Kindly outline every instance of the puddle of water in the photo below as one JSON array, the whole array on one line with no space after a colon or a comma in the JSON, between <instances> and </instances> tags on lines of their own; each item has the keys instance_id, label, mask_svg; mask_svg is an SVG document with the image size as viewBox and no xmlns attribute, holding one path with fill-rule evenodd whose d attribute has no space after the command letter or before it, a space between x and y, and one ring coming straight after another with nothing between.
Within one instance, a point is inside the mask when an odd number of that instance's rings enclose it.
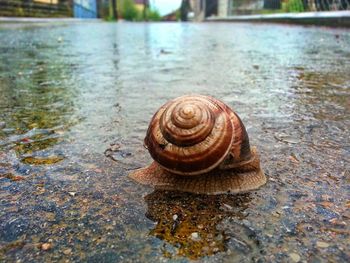
<instances>
[{"instance_id":1,"label":"puddle of water","mask_svg":"<svg viewBox=\"0 0 350 263\"><path fill-rule=\"evenodd\" d=\"M203 262L284 262L297 259L313 262L349 262L349 174L350 80L350 34L348 30L271 25L231 24L171 24L91 23L59 26L1 28L0 36L0 260L7 262L15 260L27 261L146 262L199 260ZM212 95L228 103L241 117L247 128L252 143L260 152L264 171L269 177L269 183L257 191L242 195L201 196L158 191L136 184L127 178L128 171L150 163L151 159L142 143L151 116L165 101L187 93L198 93Z\"/></svg>"}]
</instances>

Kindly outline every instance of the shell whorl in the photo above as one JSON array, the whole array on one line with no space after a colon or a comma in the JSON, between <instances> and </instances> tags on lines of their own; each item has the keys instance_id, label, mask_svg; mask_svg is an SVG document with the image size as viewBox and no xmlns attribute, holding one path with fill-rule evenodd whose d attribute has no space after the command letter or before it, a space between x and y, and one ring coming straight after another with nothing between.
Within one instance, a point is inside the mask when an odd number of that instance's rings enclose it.
<instances>
[{"instance_id":1,"label":"shell whorl","mask_svg":"<svg viewBox=\"0 0 350 263\"><path fill-rule=\"evenodd\" d=\"M187 95L175 99L167 103L160 108L153 117L149 126L145 140L145 145L148 149L153 159L165 169L176 174L187 175L194 175L206 173L218 166L228 155L234 142L235 136L234 126L232 122L232 114L234 114L230 108L220 101L208 96L194 95Z\"/></svg>"},{"instance_id":2,"label":"shell whorl","mask_svg":"<svg viewBox=\"0 0 350 263\"><path fill-rule=\"evenodd\" d=\"M183 147L196 145L204 140L210 133L212 131L215 124L215 118L213 110L201 99L194 97L190 97L183 100L177 101L169 105L165 110L160 119L160 129L165 139L169 142L177 146L183 146Z\"/></svg>"}]
</instances>

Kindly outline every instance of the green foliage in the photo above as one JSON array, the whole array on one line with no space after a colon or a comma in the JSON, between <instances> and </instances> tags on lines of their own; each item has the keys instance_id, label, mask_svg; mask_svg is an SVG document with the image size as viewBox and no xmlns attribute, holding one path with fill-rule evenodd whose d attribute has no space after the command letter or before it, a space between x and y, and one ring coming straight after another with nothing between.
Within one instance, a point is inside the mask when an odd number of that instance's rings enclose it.
<instances>
[{"instance_id":1,"label":"green foliage","mask_svg":"<svg viewBox=\"0 0 350 263\"><path fill-rule=\"evenodd\" d=\"M261 9L263 10L259 10L255 13L260 14L273 14L279 13L283 13L287 12L282 9Z\"/></svg>"},{"instance_id":2,"label":"green foliage","mask_svg":"<svg viewBox=\"0 0 350 263\"><path fill-rule=\"evenodd\" d=\"M14 14L15 12L15 16L25 16L25 12L23 8L19 7L17 9L16 7Z\"/></svg>"},{"instance_id":3,"label":"green foliage","mask_svg":"<svg viewBox=\"0 0 350 263\"><path fill-rule=\"evenodd\" d=\"M160 21L161 17L158 11L159 10L148 9L147 7L145 14L145 18L143 10L139 10L135 5L133 0L117 0L117 4L118 14L119 18L124 19L130 21L142 21L146 20L151 21ZM114 21L113 17L111 15L105 18L108 21ZM112 13L111 4L110 6L110 14Z\"/></svg>"},{"instance_id":4,"label":"green foliage","mask_svg":"<svg viewBox=\"0 0 350 263\"><path fill-rule=\"evenodd\" d=\"M161 20L161 16L158 11L158 10L147 9L146 12L146 19L150 21L159 21Z\"/></svg>"},{"instance_id":5,"label":"green foliage","mask_svg":"<svg viewBox=\"0 0 350 263\"><path fill-rule=\"evenodd\" d=\"M123 0L122 3L122 7L121 12L122 18L129 21L133 21L138 20L139 14L139 12L136 7L133 1L134 0Z\"/></svg>"},{"instance_id":6,"label":"green foliage","mask_svg":"<svg viewBox=\"0 0 350 263\"><path fill-rule=\"evenodd\" d=\"M105 21L106 21L110 22L115 21L115 20L112 15L107 15L109 16L104 17Z\"/></svg>"},{"instance_id":7,"label":"green foliage","mask_svg":"<svg viewBox=\"0 0 350 263\"><path fill-rule=\"evenodd\" d=\"M179 8L178 11L177 9L175 13L176 19L176 21L180 21L181 19L181 13Z\"/></svg>"},{"instance_id":8,"label":"green foliage","mask_svg":"<svg viewBox=\"0 0 350 263\"><path fill-rule=\"evenodd\" d=\"M288 0L287 2L283 3L282 4L282 9L286 12L303 12L304 10L304 8L302 0Z\"/></svg>"}]
</instances>

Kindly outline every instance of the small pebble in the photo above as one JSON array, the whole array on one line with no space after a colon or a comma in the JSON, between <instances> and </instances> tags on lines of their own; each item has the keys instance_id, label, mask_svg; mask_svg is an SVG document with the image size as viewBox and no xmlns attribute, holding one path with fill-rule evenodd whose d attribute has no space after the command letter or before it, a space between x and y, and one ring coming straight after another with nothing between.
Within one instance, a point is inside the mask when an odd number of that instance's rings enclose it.
<instances>
[{"instance_id":1,"label":"small pebble","mask_svg":"<svg viewBox=\"0 0 350 263\"><path fill-rule=\"evenodd\" d=\"M289 255L293 262L299 262L301 258L300 257L297 253L290 253Z\"/></svg>"},{"instance_id":2,"label":"small pebble","mask_svg":"<svg viewBox=\"0 0 350 263\"><path fill-rule=\"evenodd\" d=\"M69 249L65 249L63 252L63 254L67 255L71 254L72 250L71 248L67 248Z\"/></svg>"},{"instance_id":3,"label":"small pebble","mask_svg":"<svg viewBox=\"0 0 350 263\"><path fill-rule=\"evenodd\" d=\"M76 192L68 192L69 195L73 197L76 195Z\"/></svg>"},{"instance_id":4,"label":"small pebble","mask_svg":"<svg viewBox=\"0 0 350 263\"><path fill-rule=\"evenodd\" d=\"M233 207L229 205L224 203L223 205L227 208L231 210L233 209Z\"/></svg>"},{"instance_id":5,"label":"small pebble","mask_svg":"<svg viewBox=\"0 0 350 263\"><path fill-rule=\"evenodd\" d=\"M41 245L41 249L45 251L50 250L52 247L53 246L49 243L44 243Z\"/></svg>"},{"instance_id":6,"label":"small pebble","mask_svg":"<svg viewBox=\"0 0 350 263\"><path fill-rule=\"evenodd\" d=\"M2 129L6 127L6 123L4 122L0 122L0 129Z\"/></svg>"},{"instance_id":7,"label":"small pebble","mask_svg":"<svg viewBox=\"0 0 350 263\"><path fill-rule=\"evenodd\" d=\"M214 254L215 253L219 251L219 249L220 248L216 247L214 248L213 249Z\"/></svg>"},{"instance_id":8,"label":"small pebble","mask_svg":"<svg viewBox=\"0 0 350 263\"><path fill-rule=\"evenodd\" d=\"M118 151L120 149L121 145L119 144L111 144L110 150L114 152Z\"/></svg>"},{"instance_id":9,"label":"small pebble","mask_svg":"<svg viewBox=\"0 0 350 263\"><path fill-rule=\"evenodd\" d=\"M91 169L96 169L97 167L95 164L89 163L85 165L86 168Z\"/></svg>"},{"instance_id":10,"label":"small pebble","mask_svg":"<svg viewBox=\"0 0 350 263\"><path fill-rule=\"evenodd\" d=\"M245 226L250 227L251 226L251 222L247 221L249 220L243 219L242 222Z\"/></svg>"},{"instance_id":11,"label":"small pebble","mask_svg":"<svg viewBox=\"0 0 350 263\"><path fill-rule=\"evenodd\" d=\"M215 239L216 241L220 241L223 240L223 235L220 234L216 236Z\"/></svg>"},{"instance_id":12,"label":"small pebble","mask_svg":"<svg viewBox=\"0 0 350 263\"><path fill-rule=\"evenodd\" d=\"M317 244L317 247L321 248L325 248L329 247L329 244L325 242L321 241L317 241L316 246Z\"/></svg>"},{"instance_id":13,"label":"small pebble","mask_svg":"<svg viewBox=\"0 0 350 263\"><path fill-rule=\"evenodd\" d=\"M193 232L191 235L191 239L194 241L199 241L200 239L200 237L198 233L197 232Z\"/></svg>"},{"instance_id":14,"label":"small pebble","mask_svg":"<svg viewBox=\"0 0 350 263\"><path fill-rule=\"evenodd\" d=\"M176 215L172 215L174 216L172 217L175 222L178 218L178 215L174 214Z\"/></svg>"}]
</instances>

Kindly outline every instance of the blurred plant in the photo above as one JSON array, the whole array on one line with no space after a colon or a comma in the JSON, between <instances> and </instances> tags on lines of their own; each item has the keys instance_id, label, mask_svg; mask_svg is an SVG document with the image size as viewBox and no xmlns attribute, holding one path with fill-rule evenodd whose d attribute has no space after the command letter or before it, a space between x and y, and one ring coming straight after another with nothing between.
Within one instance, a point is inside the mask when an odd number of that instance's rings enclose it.
<instances>
[{"instance_id":1,"label":"blurred plant","mask_svg":"<svg viewBox=\"0 0 350 263\"><path fill-rule=\"evenodd\" d=\"M121 15L123 19L130 21L133 21L138 20L138 19L140 16L139 12L136 7L133 1L134 0L123 0L122 3Z\"/></svg>"},{"instance_id":2,"label":"blurred plant","mask_svg":"<svg viewBox=\"0 0 350 263\"><path fill-rule=\"evenodd\" d=\"M178 11L177 9L175 13L176 19L176 21L180 21L181 19L181 13L179 8Z\"/></svg>"},{"instance_id":3,"label":"blurred plant","mask_svg":"<svg viewBox=\"0 0 350 263\"><path fill-rule=\"evenodd\" d=\"M255 13L260 14L272 14L281 13L285 13L286 11L282 9L264 9L260 10L256 10L258 11Z\"/></svg>"},{"instance_id":4,"label":"blurred plant","mask_svg":"<svg viewBox=\"0 0 350 263\"><path fill-rule=\"evenodd\" d=\"M159 10L154 9L146 8L145 12L144 12L138 8L135 4L133 0L119 0L117 1L118 9L118 16L120 19L124 19L130 21L159 21L161 20L161 16L158 11ZM115 21L115 20L112 15L110 15L104 19L108 21ZM111 12L112 14L111 9L110 9L110 14ZM111 6L110 4L110 8L113 8Z\"/></svg>"},{"instance_id":5,"label":"blurred plant","mask_svg":"<svg viewBox=\"0 0 350 263\"><path fill-rule=\"evenodd\" d=\"M147 9L146 12L146 18L144 18L145 20L154 21L159 21L161 20L161 16L158 10L154 9Z\"/></svg>"},{"instance_id":6,"label":"blurred plant","mask_svg":"<svg viewBox=\"0 0 350 263\"><path fill-rule=\"evenodd\" d=\"M282 3L282 9L286 12L301 12L305 11L304 8L302 0L287 0L286 2Z\"/></svg>"},{"instance_id":7,"label":"blurred plant","mask_svg":"<svg viewBox=\"0 0 350 263\"><path fill-rule=\"evenodd\" d=\"M16 16L25 16L25 12L23 8L19 7L17 8L16 8L14 13L15 13Z\"/></svg>"}]
</instances>

